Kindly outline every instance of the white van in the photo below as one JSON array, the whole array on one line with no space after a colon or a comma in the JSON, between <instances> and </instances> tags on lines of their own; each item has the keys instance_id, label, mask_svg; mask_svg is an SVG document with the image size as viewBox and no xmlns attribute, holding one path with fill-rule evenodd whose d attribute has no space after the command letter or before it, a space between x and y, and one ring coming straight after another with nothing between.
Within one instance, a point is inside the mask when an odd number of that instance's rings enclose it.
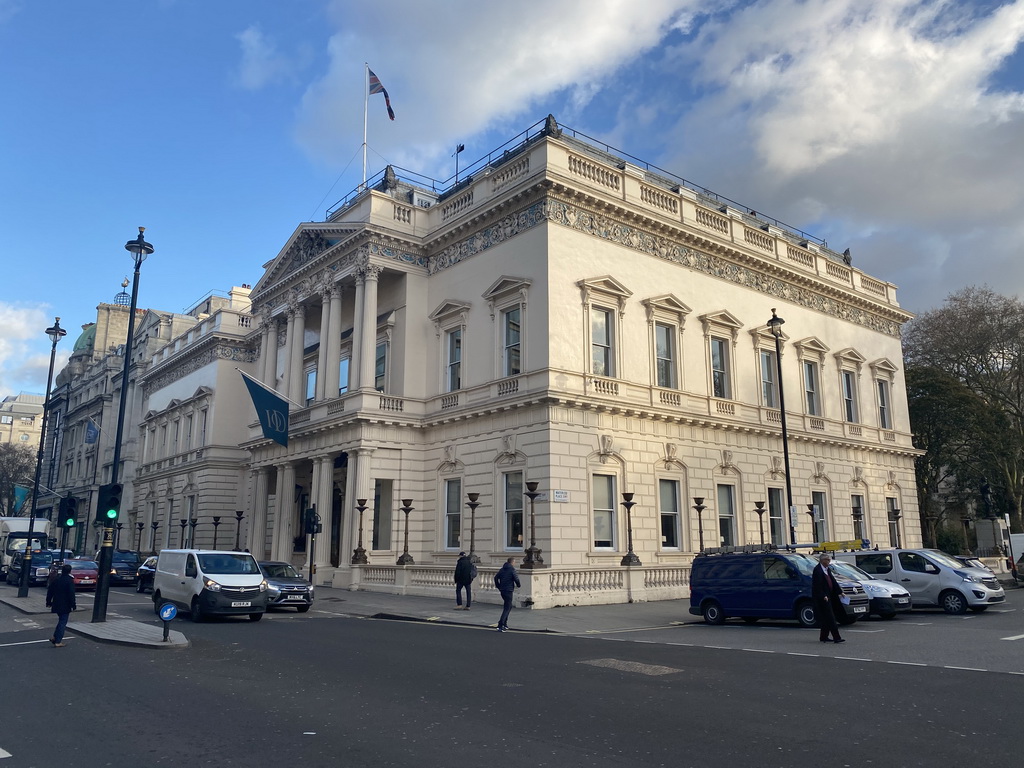
<instances>
[{"instance_id":1,"label":"white van","mask_svg":"<svg viewBox=\"0 0 1024 768\"><path fill-rule=\"evenodd\" d=\"M1005 602L1005 592L992 572L965 566L962 562L943 552L933 549L884 549L843 552L835 552L834 559L851 563L874 577L899 584L910 592L915 607L940 606L949 614L963 614L969 609L974 612L982 612L990 605Z\"/></svg>"},{"instance_id":2,"label":"white van","mask_svg":"<svg viewBox=\"0 0 1024 768\"><path fill-rule=\"evenodd\" d=\"M158 555L153 587L154 608L158 616L161 604L170 603L189 611L193 621L200 622L207 615L234 615L247 614L251 621L260 621L267 608L267 583L254 557L248 552L183 549L179 550L162 550Z\"/></svg>"}]
</instances>

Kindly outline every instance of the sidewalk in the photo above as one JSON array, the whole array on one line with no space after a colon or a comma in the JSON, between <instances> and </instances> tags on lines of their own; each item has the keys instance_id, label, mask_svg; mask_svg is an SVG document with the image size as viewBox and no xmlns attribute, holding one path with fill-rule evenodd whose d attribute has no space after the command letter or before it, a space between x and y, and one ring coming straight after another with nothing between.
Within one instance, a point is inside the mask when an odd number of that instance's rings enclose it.
<instances>
[{"instance_id":1,"label":"sidewalk","mask_svg":"<svg viewBox=\"0 0 1024 768\"><path fill-rule=\"evenodd\" d=\"M501 611L501 605L478 602L468 611L455 608L454 592L450 600L434 598L348 590L318 586L312 612L332 615L371 618L413 620L494 628ZM583 634L655 626L699 620L688 614L688 600L672 600L642 603L568 607L537 610L514 608L509 620L510 630L569 634ZM92 597L91 593L79 593L79 608L68 625L69 632L98 641L153 648L188 648L189 641L183 632L171 630L169 642L163 642L163 624L155 617L147 622L116 618L99 623L91 623ZM30 590L29 597L17 598L17 589L0 587L0 603L29 614L47 614L51 612L45 605L45 592L38 588ZM181 619L188 612L181 612L172 625L187 630ZM290 615L290 611L275 612L271 615Z\"/></svg>"}]
</instances>

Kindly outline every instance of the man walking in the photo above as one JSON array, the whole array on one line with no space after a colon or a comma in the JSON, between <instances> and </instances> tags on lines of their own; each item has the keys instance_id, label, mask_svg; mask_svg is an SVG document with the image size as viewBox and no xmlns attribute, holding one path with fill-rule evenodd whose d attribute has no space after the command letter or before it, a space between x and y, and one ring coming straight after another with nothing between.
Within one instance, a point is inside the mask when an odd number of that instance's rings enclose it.
<instances>
[{"instance_id":1,"label":"man walking","mask_svg":"<svg viewBox=\"0 0 1024 768\"><path fill-rule=\"evenodd\" d=\"M471 558L464 551L459 553L459 558L456 564L454 574L454 580L456 587L456 609L462 610L462 590L465 589L466 603L464 610L470 610L471 604L471 597L472 583L477 575L477 569Z\"/></svg>"},{"instance_id":2,"label":"man walking","mask_svg":"<svg viewBox=\"0 0 1024 768\"><path fill-rule=\"evenodd\" d=\"M520 588L521 584L514 566L515 557L509 557L506 562L496 574L494 578L494 583L503 600L503 610L497 626L498 632L505 632L508 628L507 622L511 610L515 588Z\"/></svg>"},{"instance_id":3,"label":"man walking","mask_svg":"<svg viewBox=\"0 0 1024 768\"><path fill-rule=\"evenodd\" d=\"M819 638L820 642L828 642L830 633L834 643L846 642L840 636L835 614L836 607L840 604L843 594L841 588L828 569L832 558L827 554L822 554L819 558L819 565L813 569L812 578L812 595L815 613L820 631Z\"/></svg>"},{"instance_id":4,"label":"man walking","mask_svg":"<svg viewBox=\"0 0 1024 768\"><path fill-rule=\"evenodd\" d=\"M48 586L45 605L51 608L51 612L57 614L58 620L54 634L49 641L56 647L65 647L63 640L66 626L71 612L77 609L75 588L71 573L71 564L64 564L61 569L61 574Z\"/></svg>"}]
</instances>

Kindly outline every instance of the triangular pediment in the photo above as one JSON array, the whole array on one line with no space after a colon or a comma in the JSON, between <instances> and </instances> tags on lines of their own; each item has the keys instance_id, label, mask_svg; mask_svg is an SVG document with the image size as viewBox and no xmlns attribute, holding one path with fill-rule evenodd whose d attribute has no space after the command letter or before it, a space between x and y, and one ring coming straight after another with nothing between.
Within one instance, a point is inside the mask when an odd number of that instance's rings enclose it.
<instances>
[{"instance_id":1,"label":"triangular pediment","mask_svg":"<svg viewBox=\"0 0 1024 768\"><path fill-rule=\"evenodd\" d=\"M806 353L811 353L820 357L828 353L830 348L819 339L815 337L808 337L796 343L796 346Z\"/></svg>"},{"instance_id":2,"label":"triangular pediment","mask_svg":"<svg viewBox=\"0 0 1024 768\"><path fill-rule=\"evenodd\" d=\"M596 292L615 297L624 300L631 296L632 292L627 289L624 285L614 278L609 275L577 281L578 286L585 291L590 292Z\"/></svg>"},{"instance_id":3,"label":"triangular pediment","mask_svg":"<svg viewBox=\"0 0 1024 768\"><path fill-rule=\"evenodd\" d=\"M835 359L852 364L860 365L866 362L866 358L856 350L853 348L846 348L835 353Z\"/></svg>"},{"instance_id":4,"label":"triangular pediment","mask_svg":"<svg viewBox=\"0 0 1024 768\"><path fill-rule=\"evenodd\" d=\"M725 327L737 332L744 324L731 313L726 310L720 310L720 311L708 313L701 315L699 319L707 325L712 326Z\"/></svg>"},{"instance_id":5,"label":"triangular pediment","mask_svg":"<svg viewBox=\"0 0 1024 768\"><path fill-rule=\"evenodd\" d=\"M691 308L684 303L673 294L665 294L661 295L642 300L644 305L659 310L685 315L691 312Z\"/></svg>"},{"instance_id":6,"label":"triangular pediment","mask_svg":"<svg viewBox=\"0 0 1024 768\"><path fill-rule=\"evenodd\" d=\"M506 294L522 290L531 286L531 281L526 278L507 276L503 275L488 288L482 295L483 298L489 300L495 299Z\"/></svg>"},{"instance_id":7,"label":"triangular pediment","mask_svg":"<svg viewBox=\"0 0 1024 768\"><path fill-rule=\"evenodd\" d=\"M343 227L331 224L315 224L305 223L297 227L276 258L263 265L265 272L252 290L251 295L256 296L268 289L292 273L315 262L327 252L346 241L364 229L362 225L355 227Z\"/></svg>"},{"instance_id":8,"label":"triangular pediment","mask_svg":"<svg viewBox=\"0 0 1024 768\"><path fill-rule=\"evenodd\" d=\"M899 369L889 360L885 358L882 358L871 362L870 367L877 372L884 372L890 375L895 374Z\"/></svg>"},{"instance_id":9,"label":"triangular pediment","mask_svg":"<svg viewBox=\"0 0 1024 768\"><path fill-rule=\"evenodd\" d=\"M435 322L447 317L469 311L471 304L454 300L446 300L427 316Z\"/></svg>"}]
</instances>

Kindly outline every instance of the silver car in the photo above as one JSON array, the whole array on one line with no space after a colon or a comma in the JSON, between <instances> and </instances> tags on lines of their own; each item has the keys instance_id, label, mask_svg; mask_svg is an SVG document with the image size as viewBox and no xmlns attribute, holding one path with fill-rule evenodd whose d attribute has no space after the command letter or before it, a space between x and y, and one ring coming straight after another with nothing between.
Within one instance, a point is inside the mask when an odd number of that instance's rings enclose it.
<instances>
[{"instance_id":1,"label":"silver car","mask_svg":"<svg viewBox=\"0 0 1024 768\"><path fill-rule=\"evenodd\" d=\"M830 565L831 571L840 576L860 582L870 599L869 612L884 619L893 619L899 613L912 611L912 601L910 593L902 587L891 582L872 578L869 574L852 564L836 560Z\"/></svg>"},{"instance_id":2,"label":"silver car","mask_svg":"<svg viewBox=\"0 0 1024 768\"><path fill-rule=\"evenodd\" d=\"M262 561L258 563L268 585L268 608L287 607L295 607L299 613L307 612L311 607L314 597L314 587L299 574L291 564L280 561Z\"/></svg>"}]
</instances>

